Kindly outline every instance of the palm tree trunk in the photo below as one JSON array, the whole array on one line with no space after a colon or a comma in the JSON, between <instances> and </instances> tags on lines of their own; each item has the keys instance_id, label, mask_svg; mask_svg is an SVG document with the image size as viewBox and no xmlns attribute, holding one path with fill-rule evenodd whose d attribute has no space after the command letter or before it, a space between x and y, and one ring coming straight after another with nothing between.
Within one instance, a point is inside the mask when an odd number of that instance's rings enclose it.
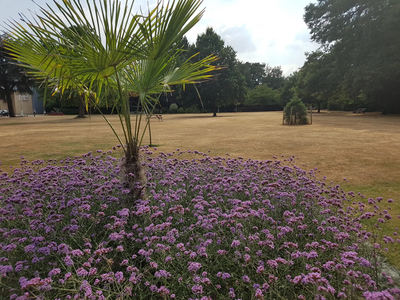
<instances>
[{"instance_id":1,"label":"palm tree trunk","mask_svg":"<svg viewBox=\"0 0 400 300\"><path fill-rule=\"evenodd\" d=\"M136 200L140 198L145 200L146 196L145 190L147 179L144 166L142 164L142 160L139 152L140 150L139 146L134 142L127 146L120 167L121 176L124 180L124 188L130 189L130 195L132 195L133 199Z\"/></svg>"}]
</instances>

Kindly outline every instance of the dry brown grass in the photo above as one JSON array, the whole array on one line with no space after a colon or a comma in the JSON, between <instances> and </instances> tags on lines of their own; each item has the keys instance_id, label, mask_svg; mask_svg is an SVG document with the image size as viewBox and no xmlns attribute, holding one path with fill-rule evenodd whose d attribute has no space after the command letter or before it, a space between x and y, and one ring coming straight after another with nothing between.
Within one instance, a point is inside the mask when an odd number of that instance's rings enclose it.
<instances>
[{"instance_id":1,"label":"dry brown grass","mask_svg":"<svg viewBox=\"0 0 400 300\"><path fill-rule=\"evenodd\" d=\"M214 118L209 115L163 115L164 121L160 123L154 116L151 123L153 144L157 144L160 151L169 152L179 148L187 150L211 151L211 155L224 155L229 152L233 156L265 160L275 156L295 156L297 165L307 165L308 170L315 167L320 170L320 174L342 185L345 189L359 191L369 197L377 197L392 198L396 201L392 207L394 211L400 212L400 116L383 116L378 113L355 114L344 112L323 112L319 114L313 114L313 124L304 126L282 126L282 112L261 112L259 113L226 113ZM101 116L96 115L85 119L76 119L72 116L42 116L18 118L0 118L0 160L3 164L3 170L8 171L11 165L18 166L20 155L29 160L38 159L58 159L70 157L99 149L108 150L119 143ZM118 116L110 116L111 121L118 128ZM395 219L390 231L395 226L400 227L399 219ZM348 182L344 182L342 178L347 178Z\"/></svg>"},{"instance_id":2,"label":"dry brown grass","mask_svg":"<svg viewBox=\"0 0 400 300\"><path fill-rule=\"evenodd\" d=\"M260 113L231 113L221 114L216 118L205 115L164 115L164 121L160 122L153 116L151 125L153 138L153 143L159 145L159 149L165 152L172 151L177 148L204 151L210 150L212 155L223 155L228 152L233 156L240 156L256 159L270 159L273 155L296 156L298 164L306 164L309 168L316 167L331 180L337 181L347 178L353 185L368 185L373 183L400 182L400 116L383 116L377 113L355 114L343 112L324 112L320 114L313 114L313 124L304 126L281 126L282 112L262 112ZM96 115L85 119L77 119L72 116L44 116L17 118L0 118L0 159L5 167L18 164L19 156L23 155L29 160L41 158L60 158L73 155L79 155L87 151L99 149L108 150L118 142L101 116ZM112 123L118 128L118 116L111 116Z\"/></svg>"}]
</instances>

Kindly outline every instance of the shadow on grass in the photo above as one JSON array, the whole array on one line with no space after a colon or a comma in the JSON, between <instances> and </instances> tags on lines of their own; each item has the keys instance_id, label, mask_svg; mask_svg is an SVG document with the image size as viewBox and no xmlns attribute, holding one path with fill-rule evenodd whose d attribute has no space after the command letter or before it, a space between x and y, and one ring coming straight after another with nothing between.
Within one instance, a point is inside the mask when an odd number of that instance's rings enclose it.
<instances>
[{"instance_id":1,"label":"shadow on grass","mask_svg":"<svg viewBox=\"0 0 400 300\"><path fill-rule=\"evenodd\" d=\"M217 114L217 117L215 117L211 114L192 114L194 115L185 114L179 115L181 114L175 114L172 116L177 116L177 119L207 119L226 118L232 118L236 116L221 114ZM168 116L167 114L166 116Z\"/></svg>"}]
</instances>

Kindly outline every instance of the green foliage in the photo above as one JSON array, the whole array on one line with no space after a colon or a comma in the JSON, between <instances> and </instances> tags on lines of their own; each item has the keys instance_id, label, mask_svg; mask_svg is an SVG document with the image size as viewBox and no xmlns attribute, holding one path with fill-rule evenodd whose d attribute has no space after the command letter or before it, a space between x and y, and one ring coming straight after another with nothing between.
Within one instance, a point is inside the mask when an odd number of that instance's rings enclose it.
<instances>
[{"instance_id":1,"label":"green foliage","mask_svg":"<svg viewBox=\"0 0 400 300\"><path fill-rule=\"evenodd\" d=\"M331 0L319 0L318 2L309 4L306 8L304 18L311 32L313 40L320 43L325 53L318 64L322 71L326 68L335 78L314 74L313 77L319 78L322 86L328 86L334 82L348 98L356 104L360 95L367 101L364 105L369 104L374 108L379 108L387 112L400 112L400 86L397 81L400 76L400 39L398 38L400 25L400 2L396 0L367 0L363 1ZM321 88L323 94L325 89Z\"/></svg>"},{"instance_id":2,"label":"green foliage","mask_svg":"<svg viewBox=\"0 0 400 300\"><path fill-rule=\"evenodd\" d=\"M88 11L76 0L66 0L61 3L55 2L58 13L50 8L41 8L40 22L24 20L25 25L14 21L9 26L16 38L15 42L7 43L7 48L13 52L15 58L31 69L31 74L35 77L51 84L61 91L71 88L80 87L80 91L84 93L87 106L94 94L97 102L104 96L111 94L115 102L114 108L120 113L123 135L119 136L113 129L121 145L129 145L124 150L132 155L135 148L140 145L147 127L140 126L143 115L151 112L158 101L157 96L164 91L169 90L172 84L188 84L209 78L206 74L216 68L209 64L217 59L211 55L195 62L185 61L180 65L175 64L182 51L177 43L200 19L205 10L198 11L201 3L193 0L178 1L166 6L160 4L145 17L133 14L133 2L122 7L121 2L116 0L88 1ZM129 107L129 96L132 94L139 97L140 111L135 115L138 119L132 123ZM83 28L88 30L78 30Z\"/></svg>"},{"instance_id":3,"label":"green foliage","mask_svg":"<svg viewBox=\"0 0 400 300\"><path fill-rule=\"evenodd\" d=\"M327 103L327 108L330 110L351 111L355 110L358 107L365 107L369 106L366 102L365 98L361 96L351 99L344 94L343 93L339 93L335 95L336 96L330 98Z\"/></svg>"},{"instance_id":4,"label":"green foliage","mask_svg":"<svg viewBox=\"0 0 400 300\"><path fill-rule=\"evenodd\" d=\"M185 113L198 113L200 112L197 106L195 105L191 106L187 108L185 108Z\"/></svg>"},{"instance_id":5,"label":"green foliage","mask_svg":"<svg viewBox=\"0 0 400 300\"><path fill-rule=\"evenodd\" d=\"M245 104L245 105L254 106L261 106L274 105L279 104L280 91L276 90L275 90L267 85L268 84L262 84L264 85L259 85L254 88L254 89L249 91L247 97Z\"/></svg>"},{"instance_id":6,"label":"green foliage","mask_svg":"<svg viewBox=\"0 0 400 300\"><path fill-rule=\"evenodd\" d=\"M307 109L305 105L299 98L295 97L285 106L284 113L285 122L290 125L303 125L308 124L307 111Z\"/></svg>"},{"instance_id":7,"label":"green foliage","mask_svg":"<svg viewBox=\"0 0 400 300\"><path fill-rule=\"evenodd\" d=\"M244 105L252 106L262 106L277 105L281 104L281 98L286 80L280 66L272 67L268 65L256 63L246 63L240 65L240 69L243 73L246 79L247 87L249 88Z\"/></svg>"},{"instance_id":8,"label":"green foliage","mask_svg":"<svg viewBox=\"0 0 400 300\"><path fill-rule=\"evenodd\" d=\"M249 89L253 89L257 86L263 83L266 75L265 70L266 65L263 63L253 63L248 62L244 63L239 63L238 67L239 67L240 72L245 79L247 88Z\"/></svg>"},{"instance_id":9,"label":"green foliage","mask_svg":"<svg viewBox=\"0 0 400 300\"><path fill-rule=\"evenodd\" d=\"M297 93L302 99L307 99L307 102L317 104L319 113L322 105L326 103L330 98L334 97L340 88L339 83L340 78L338 76L334 71L335 65L334 56L330 53L325 53L321 51L317 51L307 54L307 59L303 66L298 72Z\"/></svg>"},{"instance_id":10,"label":"green foliage","mask_svg":"<svg viewBox=\"0 0 400 300\"><path fill-rule=\"evenodd\" d=\"M164 114L168 113L169 109L168 111L168 108L163 106L161 109L161 113Z\"/></svg>"},{"instance_id":11,"label":"green foliage","mask_svg":"<svg viewBox=\"0 0 400 300\"><path fill-rule=\"evenodd\" d=\"M197 90L193 87L186 88L185 90L180 90L178 97L182 105L187 107L199 103L205 108L211 110L216 116L217 108L234 104L235 103L243 103L247 94L245 79L241 73L239 67L239 63L236 57L236 53L232 47L226 45L220 36L211 28L207 28L206 32L198 36L195 45L190 45L186 55L190 56L199 53L195 59L200 59L209 55L214 55L218 56L217 65L221 68L216 76L211 80L197 85Z\"/></svg>"},{"instance_id":12,"label":"green foliage","mask_svg":"<svg viewBox=\"0 0 400 300\"><path fill-rule=\"evenodd\" d=\"M169 107L169 111L173 113L176 113L178 109L178 105L176 103L172 103Z\"/></svg>"},{"instance_id":13,"label":"green foliage","mask_svg":"<svg viewBox=\"0 0 400 300\"><path fill-rule=\"evenodd\" d=\"M282 88L281 91L279 102L282 107L284 107L289 103L296 93L296 88L298 84L299 74L299 72L295 72L293 73L287 77L286 77Z\"/></svg>"},{"instance_id":14,"label":"green foliage","mask_svg":"<svg viewBox=\"0 0 400 300\"><path fill-rule=\"evenodd\" d=\"M182 107L180 107L177 111L177 113L185 113L185 109Z\"/></svg>"},{"instance_id":15,"label":"green foliage","mask_svg":"<svg viewBox=\"0 0 400 300\"><path fill-rule=\"evenodd\" d=\"M280 66L272 67L266 64L265 69L265 77L264 77L262 82L274 89L278 89L284 86L285 79L283 75L283 72Z\"/></svg>"}]
</instances>

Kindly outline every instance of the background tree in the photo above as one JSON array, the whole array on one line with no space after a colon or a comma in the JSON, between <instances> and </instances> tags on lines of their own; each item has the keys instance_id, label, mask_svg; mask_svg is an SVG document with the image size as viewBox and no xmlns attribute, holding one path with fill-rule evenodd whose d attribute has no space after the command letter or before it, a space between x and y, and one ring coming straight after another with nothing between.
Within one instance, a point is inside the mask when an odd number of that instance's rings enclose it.
<instances>
[{"instance_id":1,"label":"background tree","mask_svg":"<svg viewBox=\"0 0 400 300\"><path fill-rule=\"evenodd\" d=\"M83 83L78 80L71 79L71 84L70 88L63 92L63 95L67 93L67 97L63 97L68 101L70 105L73 104L77 105L79 110L78 114L78 118L84 118L86 109L85 92L85 87ZM61 32L71 44L69 47L74 48L75 45L76 51L69 51L71 55L76 55L77 57L81 57L82 53L79 52L79 48L80 48L84 45L84 41L83 37L86 31L93 30L89 27L80 25L72 25L66 30L62 30ZM63 47L66 45L60 45L57 47Z\"/></svg>"},{"instance_id":2,"label":"background tree","mask_svg":"<svg viewBox=\"0 0 400 300\"><path fill-rule=\"evenodd\" d=\"M333 55L330 53L325 53L321 51L316 51L308 54L307 55L306 61L298 73L297 92L298 96L306 102L317 105L318 113L319 113L323 104L327 103L329 99L333 97L340 87L340 79L335 71L335 61Z\"/></svg>"},{"instance_id":3,"label":"background tree","mask_svg":"<svg viewBox=\"0 0 400 300\"><path fill-rule=\"evenodd\" d=\"M4 44L6 40L10 38L9 36L5 35L0 35L0 99L7 102L8 109L10 117L16 117L12 99L12 94L15 92L33 94L32 87L34 83L26 74L26 69L18 65L12 58L11 54L9 50L5 48Z\"/></svg>"},{"instance_id":4,"label":"background tree","mask_svg":"<svg viewBox=\"0 0 400 300\"><path fill-rule=\"evenodd\" d=\"M264 85L259 85L257 86L253 89L248 92L247 97L245 104L251 106L262 106L277 105L279 104L280 94L279 90L276 90L268 86L268 84L262 84Z\"/></svg>"},{"instance_id":5,"label":"background tree","mask_svg":"<svg viewBox=\"0 0 400 300\"><path fill-rule=\"evenodd\" d=\"M266 76L265 70L266 66L264 63L252 63L248 62L244 63L240 62L238 65L240 73L245 77L246 85L248 89L253 89L257 86L263 83Z\"/></svg>"},{"instance_id":6,"label":"background tree","mask_svg":"<svg viewBox=\"0 0 400 300\"><path fill-rule=\"evenodd\" d=\"M282 107L285 107L287 103L289 103L291 100L296 94L296 90L298 83L299 77L299 73L300 72L296 71L285 78L283 86L281 90L279 102Z\"/></svg>"},{"instance_id":7,"label":"background tree","mask_svg":"<svg viewBox=\"0 0 400 300\"><path fill-rule=\"evenodd\" d=\"M400 86L397 81L400 76L400 41L398 37L400 25L400 2L396 0L367 0L359 1L337 0L318 0L319 2L308 5L305 10L304 19L310 30L313 40L321 44L323 51L331 54L335 63L335 68L331 71L337 74L337 78L341 78L340 83L344 94L347 94L350 98L357 99L360 95L364 95L363 99L373 100L375 107L380 106L383 112L400 112Z\"/></svg>"},{"instance_id":8,"label":"background tree","mask_svg":"<svg viewBox=\"0 0 400 300\"><path fill-rule=\"evenodd\" d=\"M268 84L268 86L274 89L278 89L282 87L283 87L285 80L281 66L271 67L268 63L265 67L265 75L262 81L264 83Z\"/></svg>"},{"instance_id":9,"label":"background tree","mask_svg":"<svg viewBox=\"0 0 400 300\"><path fill-rule=\"evenodd\" d=\"M256 63L246 63L241 66L241 68L243 71L248 73L247 78L246 82L250 82L247 86L252 88L248 90L247 97L245 104L251 106L261 106L280 105L280 99L282 91L283 86L285 82L285 77L283 76L283 72L280 66L276 67L272 67L268 65Z\"/></svg>"},{"instance_id":10,"label":"background tree","mask_svg":"<svg viewBox=\"0 0 400 300\"><path fill-rule=\"evenodd\" d=\"M46 112L50 112L56 108L65 113L78 114L78 118L84 117L86 112L86 107L85 94L81 93L77 90L73 89L67 89L62 93L56 90L51 86L47 86L47 87L43 84L36 84L35 88L38 94L38 96L43 102ZM107 106L103 100L96 104L96 107L100 108L101 110L112 111L113 99L109 94ZM95 113L96 109L93 103L88 103L89 113Z\"/></svg>"},{"instance_id":11,"label":"background tree","mask_svg":"<svg viewBox=\"0 0 400 300\"><path fill-rule=\"evenodd\" d=\"M196 85L198 93L194 87L190 87L181 93L180 100L185 102L184 98L199 102L199 94L204 107L213 112L213 116L217 115L218 108L243 102L246 96L246 85L245 80L238 67L239 63L236 57L236 53L232 47L226 46L221 37L211 28L207 28L205 33L198 36L195 44L189 47L188 55L192 55L199 53L194 59L202 59L210 55L215 55L219 58L216 63L220 69L211 80Z\"/></svg>"}]
</instances>

